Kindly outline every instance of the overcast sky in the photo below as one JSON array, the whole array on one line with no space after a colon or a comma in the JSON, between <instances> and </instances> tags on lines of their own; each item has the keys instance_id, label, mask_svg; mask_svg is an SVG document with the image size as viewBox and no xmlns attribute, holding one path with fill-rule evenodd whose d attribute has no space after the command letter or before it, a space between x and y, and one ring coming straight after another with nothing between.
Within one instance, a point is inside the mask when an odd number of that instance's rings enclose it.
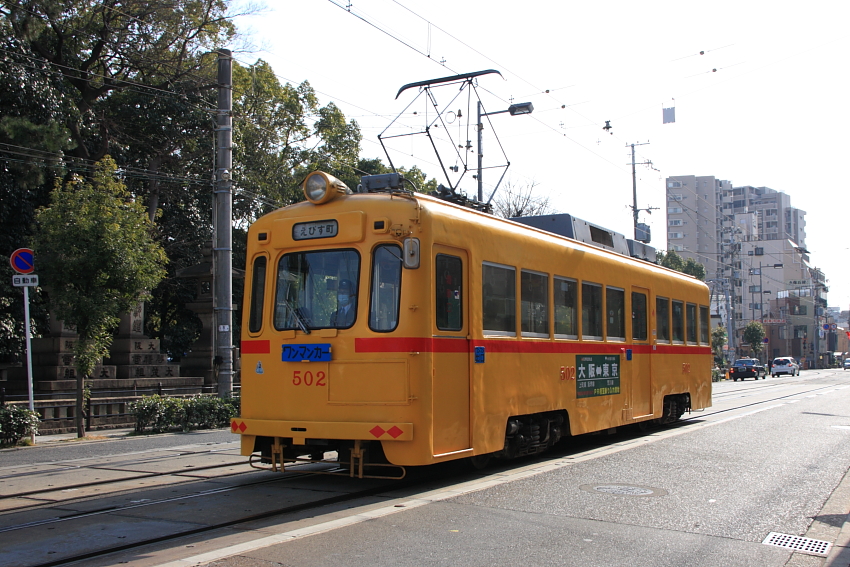
<instances>
[{"instance_id":1,"label":"overcast sky","mask_svg":"<svg viewBox=\"0 0 850 567\"><path fill-rule=\"evenodd\" d=\"M394 97L403 84L493 68L502 73L478 78L478 92L488 113L504 109L512 102L533 102L532 116L493 115L485 133L485 168L505 162L492 133L493 128L511 165L505 178L518 185L536 184L535 193L548 197L555 209L632 236L632 182L629 144L639 143L636 162L652 161L653 166L637 165L638 207L660 209L640 217L651 226L654 247L666 250L664 178L675 175L713 176L741 185L764 186L790 194L792 206L806 210L807 247L814 265L824 270L829 281L828 305L850 309L850 195L848 190L850 30L850 1L815 1L799 4L745 1L683 2L609 2L390 0L323 0L267 1L261 15L236 21L254 51L234 51L236 59L247 65L259 58L269 61L282 81L310 81L324 104L332 101L360 125L364 136L363 157L386 157L376 137L417 97L417 88ZM397 166L419 165L429 176L445 182L432 148L424 136L408 136L390 141L390 157ZM423 130L425 107L420 97L387 133ZM476 138L466 127L469 116L465 95L454 103L463 113L448 126L455 138ZM451 87L433 91L441 105L451 102L458 90ZM494 168L483 175L486 196L501 173ZM676 123L662 124L662 107L675 107ZM471 196L478 191L470 173L459 187ZM442 156L448 165L462 164L463 153ZM468 167L476 168L474 151L468 154ZM601 129L610 120L610 134Z\"/></svg>"}]
</instances>

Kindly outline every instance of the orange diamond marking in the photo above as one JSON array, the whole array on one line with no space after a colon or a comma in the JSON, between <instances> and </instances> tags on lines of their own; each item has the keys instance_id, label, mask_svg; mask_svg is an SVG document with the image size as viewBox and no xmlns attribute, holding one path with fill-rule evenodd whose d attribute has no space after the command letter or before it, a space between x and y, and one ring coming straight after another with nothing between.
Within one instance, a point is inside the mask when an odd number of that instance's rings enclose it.
<instances>
[{"instance_id":1,"label":"orange diamond marking","mask_svg":"<svg viewBox=\"0 0 850 567\"><path fill-rule=\"evenodd\" d=\"M374 437L378 438L383 435L386 431L382 428L381 427L376 425L376 426L369 431Z\"/></svg>"},{"instance_id":2,"label":"orange diamond marking","mask_svg":"<svg viewBox=\"0 0 850 567\"><path fill-rule=\"evenodd\" d=\"M241 422L239 426L239 431L245 433L243 432L247 429L247 425L243 422Z\"/></svg>"},{"instance_id":3,"label":"orange diamond marking","mask_svg":"<svg viewBox=\"0 0 850 567\"><path fill-rule=\"evenodd\" d=\"M396 438L402 434L403 434L403 431L399 428L396 426L394 426L389 430L386 432L394 438Z\"/></svg>"}]
</instances>

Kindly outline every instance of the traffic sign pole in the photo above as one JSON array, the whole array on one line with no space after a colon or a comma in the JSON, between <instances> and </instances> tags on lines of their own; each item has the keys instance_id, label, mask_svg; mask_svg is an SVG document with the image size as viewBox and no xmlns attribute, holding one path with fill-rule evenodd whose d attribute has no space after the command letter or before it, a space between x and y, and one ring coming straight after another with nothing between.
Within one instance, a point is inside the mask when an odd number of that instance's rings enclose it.
<instances>
[{"instance_id":1,"label":"traffic sign pole","mask_svg":"<svg viewBox=\"0 0 850 567\"><path fill-rule=\"evenodd\" d=\"M31 281L22 282L20 286L23 287L26 345L27 383L28 389L29 407L30 411L34 411L34 400L31 345L31 332L28 288L33 285L37 285L38 279L33 275L26 279ZM34 270L34 255L32 250L27 248L22 248L14 251L10 258L10 263L15 272L26 275L31 274ZM31 442L35 444L35 434L31 434ZM18 285L13 276L13 285Z\"/></svg>"},{"instance_id":2,"label":"traffic sign pole","mask_svg":"<svg viewBox=\"0 0 850 567\"><path fill-rule=\"evenodd\" d=\"M24 299L25 328L26 340L26 349L27 379L29 402L29 409L34 412L34 402L33 381L32 366L31 343L31 332L30 317L29 300L28 287L23 287Z\"/></svg>"}]
</instances>

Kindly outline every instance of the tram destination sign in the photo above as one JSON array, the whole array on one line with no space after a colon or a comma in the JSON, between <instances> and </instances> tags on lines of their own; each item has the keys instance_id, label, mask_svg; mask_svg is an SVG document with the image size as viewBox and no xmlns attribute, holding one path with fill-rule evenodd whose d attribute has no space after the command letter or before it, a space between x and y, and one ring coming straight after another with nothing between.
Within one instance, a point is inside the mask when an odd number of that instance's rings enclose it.
<instances>
[{"instance_id":1,"label":"tram destination sign","mask_svg":"<svg viewBox=\"0 0 850 567\"><path fill-rule=\"evenodd\" d=\"M620 394L620 355L576 355L576 398L584 398Z\"/></svg>"},{"instance_id":2,"label":"tram destination sign","mask_svg":"<svg viewBox=\"0 0 850 567\"><path fill-rule=\"evenodd\" d=\"M296 223L293 227L292 232L292 237L295 241L337 237L338 233L338 222L332 219L326 220L300 223Z\"/></svg>"}]
</instances>

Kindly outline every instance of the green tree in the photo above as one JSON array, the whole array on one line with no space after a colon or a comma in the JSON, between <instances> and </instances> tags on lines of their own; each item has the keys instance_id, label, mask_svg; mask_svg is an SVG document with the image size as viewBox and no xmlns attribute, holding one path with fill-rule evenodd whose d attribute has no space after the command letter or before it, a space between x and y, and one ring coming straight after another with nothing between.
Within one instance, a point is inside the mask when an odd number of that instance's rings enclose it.
<instances>
[{"instance_id":1,"label":"green tree","mask_svg":"<svg viewBox=\"0 0 850 567\"><path fill-rule=\"evenodd\" d=\"M764 327L759 321L751 321L745 328L743 334L743 340L750 345L750 347L757 358L763 350L764 345L763 341L766 335Z\"/></svg>"},{"instance_id":2,"label":"green tree","mask_svg":"<svg viewBox=\"0 0 850 567\"><path fill-rule=\"evenodd\" d=\"M693 276L704 282L707 273L704 265L691 258L684 260L675 250L671 250L666 253L662 251L657 251L656 255L656 259L659 264L665 267Z\"/></svg>"},{"instance_id":3,"label":"green tree","mask_svg":"<svg viewBox=\"0 0 850 567\"><path fill-rule=\"evenodd\" d=\"M711 330L711 346L715 356L715 361L724 361L723 352L723 348L727 343L728 338L727 336L726 329L720 325Z\"/></svg>"},{"instance_id":4,"label":"green tree","mask_svg":"<svg viewBox=\"0 0 850 567\"><path fill-rule=\"evenodd\" d=\"M115 174L117 165L108 157L98 163L91 183L75 177L64 185L58 185L51 194L51 205L39 210L37 217L38 226L33 248L39 260L39 274L48 294L56 316L76 328L79 337L74 348L77 377L77 430L80 437L85 435L82 418L83 382L102 358L108 354L113 332L121 315L146 298L164 275L165 253L152 237L152 224L147 216L145 207L135 201Z\"/></svg>"}]
</instances>

